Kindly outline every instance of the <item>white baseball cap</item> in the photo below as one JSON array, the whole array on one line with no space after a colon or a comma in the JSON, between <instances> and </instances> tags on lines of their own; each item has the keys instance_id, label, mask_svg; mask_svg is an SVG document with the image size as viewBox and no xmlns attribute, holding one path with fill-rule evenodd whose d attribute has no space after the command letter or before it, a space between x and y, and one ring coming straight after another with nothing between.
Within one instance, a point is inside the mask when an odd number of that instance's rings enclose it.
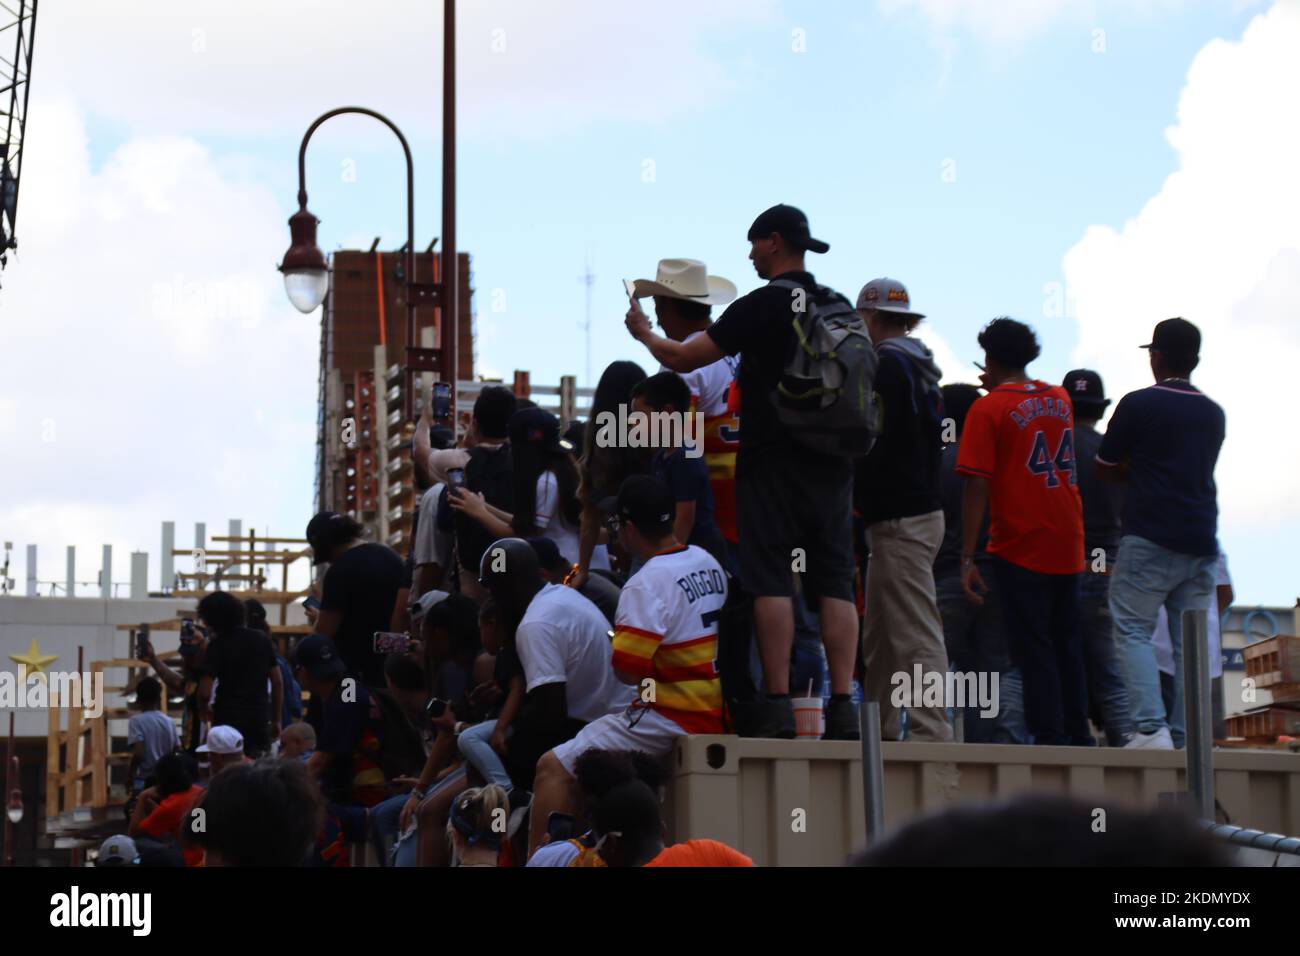
<instances>
[{"instance_id":1,"label":"white baseball cap","mask_svg":"<svg viewBox=\"0 0 1300 956\"><path fill-rule=\"evenodd\" d=\"M423 593L408 606L413 622L422 618L436 605L450 597L450 592L434 589Z\"/></svg>"},{"instance_id":2,"label":"white baseball cap","mask_svg":"<svg viewBox=\"0 0 1300 956\"><path fill-rule=\"evenodd\" d=\"M233 727L226 725L217 725L210 728L205 743L196 748L196 752L224 755L242 754L244 749L244 741L241 733Z\"/></svg>"},{"instance_id":3,"label":"white baseball cap","mask_svg":"<svg viewBox=\"0 0 1300 956\"><path fill-rule=\"evenodd\" d=\"M901 318L914 318L919 321L924 315L911 310L910 298L906 289L902 283L894 279L883 277L869 281L860 291L856 305L857 309L870 309L894 314Z\"/></svg>"}]
</instances>

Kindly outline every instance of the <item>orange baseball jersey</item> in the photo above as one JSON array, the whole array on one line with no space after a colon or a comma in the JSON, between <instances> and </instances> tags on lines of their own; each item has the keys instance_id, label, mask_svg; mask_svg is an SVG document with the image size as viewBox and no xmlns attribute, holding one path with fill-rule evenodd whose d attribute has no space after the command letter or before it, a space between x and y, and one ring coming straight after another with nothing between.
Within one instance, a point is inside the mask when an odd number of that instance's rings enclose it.
<instances>
[{"instance_id":1,"label":"orange baseball jersey","mask_svg":"<svg viewBox=\"0 0 1300 956\"><path fill-rule=\"evenodd\" d=\"M650 558L622 589L616 614L612 666L621 673L654 680L654 694L649 706L680 726L687 733L722 733L722 697L716 662L718 621L727 593L727 578L717 561L705 550L696 546L682 546Z\"/></svg>"},{"instance_id":2,"label":"orange baseball jersey","mask_svg":"<svg viewBox=\"0 0 1300 956\"><path fill-rule=\"evenodd\" d=\"M1071 401L1063 388L1037 381L1002 384L975 402L969 410L960 441L956 470L959 474L989 479L990 537L988 551L1009 562L1035 572L1051 574L1080 573L1084 568L1084 537L1081 496L1078 490Z\"/></svg>"}]
</instances>

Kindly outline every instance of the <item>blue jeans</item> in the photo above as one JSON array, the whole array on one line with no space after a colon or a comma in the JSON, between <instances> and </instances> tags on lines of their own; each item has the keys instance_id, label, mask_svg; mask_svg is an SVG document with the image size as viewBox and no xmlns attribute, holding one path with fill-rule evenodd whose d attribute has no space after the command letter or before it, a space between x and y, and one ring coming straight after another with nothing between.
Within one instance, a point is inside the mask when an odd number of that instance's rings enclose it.
<instances>
[{"instance_id":1,"label":"blue jeans","mask_svg":"<svg viewBox=\"0 0 1300 956\"><path fill-rule=\"evenodd\" d=\"M936 579L936 591L950 667L955 671L996 674L998 678L998 713L991 717L981 717L979 707L969 706L964 709L963 741L973 743L1027 744L1028 736L1024 716L1023 686L1020 671L1012 662L1003 630L997 592L992 589L984 596L984 604L976 605L966 598L959 577L948 575ZM986 564L980 568L991 584L992 576Z\"/></svg>"},{"instance_id":2,"label":"blue jeans","mask_svg":"<svg viewBox=\"0 0 1300 956\"><path fill-rule=\"evenodd\" d=\"M1110 603L1120 664L1125 676L1136 731L1149 735L1168 725L1176 746L1181 744L1184 736L1184 698L1181 625L1183 611L1207 609L1213 589L1217 555L1195 556L1174 551L1135 535L1125 535L1121 541L1110 588ZM1174 662L1175 689L1172 712L1167 722L1161 698L1159 673L1152 643L1160 606L1166 607Z\"/></svg>"},{"instance_id":3,"label":"blue jeans","mask_svg":"<svg viewBox=\"0 0 1300 956\"><path fill-rule=\"evenodd\" d=\"M493 719L482 722L460 733L457 739L459 750L466 759L487 782L499 785L508 793L513 787L513 783L500 757L490 744L490 739L496 727L497 719Z\"/></svg>"},{"instance_id":4,"label":"blue jeans","mask_svg":"<svg viewBox=\"0 0 1300 956\"><path fill-rule=\"evenodd\" d=\"M1118 660L1112 615L1109 606L1110 577L1104 575L1085 573L1082 581L1081 630L1089 698L1095 723L1104 728L1108 744L1113 747L1123 747L1133 735L1133 723L1126 683Z\"/></svg>"},{"instance_id":5,"label":"blue jeans","mask_svg":"<svg viewBox=\"0 0 1300 956\"><path fill-rule=\"evenodd\" d=\"M1093 746L1096 742L1089 725L1086 677L1079 631L1080 574L1052 574L1035 572L995 557L994 574L1008 646L1022 673L1026 723L1035 744Z\"/></svg>"},{"instance_id":6,"label":"blue jeans","mask_svg":"<svg viewBox=\"0 0 1300 956\"><path fill-rule=\"evenodd\" d=\"M399 835L401 811L411 794L403 794L388 798L370 809L369 815L372 841L377 850L382 865L390 865L391 853ZM432 791L431 787L421 793L421 800Z\"/></svg>"}]
</instances>

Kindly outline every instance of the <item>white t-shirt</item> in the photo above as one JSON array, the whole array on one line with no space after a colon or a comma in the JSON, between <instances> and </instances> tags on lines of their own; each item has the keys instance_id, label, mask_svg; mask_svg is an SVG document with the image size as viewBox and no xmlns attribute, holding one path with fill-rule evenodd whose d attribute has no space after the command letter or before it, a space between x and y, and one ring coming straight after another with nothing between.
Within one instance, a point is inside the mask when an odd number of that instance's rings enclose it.
<instances>
[{"instance_id":1,"label":"white t-shirt","mask_svg":"<svg viewBox=\"0 0 1300 956\"><path fill-rule=\"evenodd\" d=\"M569 867L579 853L579 848L567 840L541 845L529 859L526 866L531 867Z\"/></svg>"},{"instance_id":2,"label":"white t-shirt","mask_svg":"<svg viewBox=\"0 0 1300 956\"><path fill-rule=\"evenodd\" d=\"M413 556L413 563L417 568L422 565L436 564L444 568L450 568L454 533L441 531L437 526L438 501L445 485L441 482L434 485L423 494L418 505L419 513Z\"/></svg>"},{"instance_id":3,"label":"white t-shirt","mask_svg":"<svg viewBox=\"0 0 1300 956\"><path fill-rule=\"evenodd\" d=\"M576 590L562 585L546 584L532 599L516 631L516 648L525 674L526 692L549 683L565 683L568 717L589 722L608 713L620 712L630 703L635 689L618 682L611 665L612 654L608 622L596 606Z\"/></svg>"},{"instance_id":4,"label":"white t-shirt","mask_svg":"<svg viewBox=\"0 0 1300 956\"><path fill-rule=\"evenodd\" d=\"M1207 617L1207 643L1210 661L1210 673L1212 678L1222 677L1223 671L1220 626L1220 615L1217 596L1217 587L1231 585L1226 556L1220 551L1215 573L1215 589L1211 593ZM1157 665L1162 673L1171 675L1175 673L1172 644L1169 632L1167 611L1163 605L1159 609L1157 624L1152 637Z\"/></svg>"},{"instance_id":5,"label":"white t-shirt","mask_svg":"<svg viewBox=\"0 0 1300 956\"><path fill-rule=\"evenodd\" d=\"M562 516L559 499L558 481L553 471L547 470L540 474L536 486L535 524L544 537L554 540L562 557L570 564L577 564L580 552L579 526L570 525ZM610 565L607 548L603 545L596 545L589 568L609 570Z\"/></svg>"},{"instance_id":6,"label":"white t-shirt","mask_svg":"<svg viewBox=\"0 0 1300 956\"><path fill-rule=\"evenodd\" d=\"M728 393L735 374L738 358L727 356L715 362L692 371L678 374L687 385L695 403L695 410L709 417L725 414L727 409ZM692 334L683 340L684 344L707 332L701 331ZM672 371L661 364L660 371Z\"/></svg>"}]
</instances>

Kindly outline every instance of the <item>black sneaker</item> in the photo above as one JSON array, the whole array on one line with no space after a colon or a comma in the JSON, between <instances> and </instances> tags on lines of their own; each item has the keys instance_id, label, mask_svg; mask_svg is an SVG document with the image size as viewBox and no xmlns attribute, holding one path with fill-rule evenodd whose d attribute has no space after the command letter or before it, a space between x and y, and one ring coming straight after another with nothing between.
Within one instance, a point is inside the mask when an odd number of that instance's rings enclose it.
<instances>
[{"instance_id":1,"label":"black sneaker","mask_svg":"<svg viewBox=\"0 0 1300 956\"><path fill-rule=\"evenodd\" d=\"M764 698L742 703L733 701L732 712L737 734L743 737L779 739L794 739L796 735L795 719L792 705L789 698L771 700Z\"/></svg>"},{"instance_id":2,"label":"black sneaker","mask_svg":"<svg viewBox=\"0 0 1300 956\"><path fill-rule=\"evenodd\" d=\"M857 706L850 700L832 700L827 703L825 715L825 731L822 740L860 740L860 727Z\"/></svg>"}]
</instances>

